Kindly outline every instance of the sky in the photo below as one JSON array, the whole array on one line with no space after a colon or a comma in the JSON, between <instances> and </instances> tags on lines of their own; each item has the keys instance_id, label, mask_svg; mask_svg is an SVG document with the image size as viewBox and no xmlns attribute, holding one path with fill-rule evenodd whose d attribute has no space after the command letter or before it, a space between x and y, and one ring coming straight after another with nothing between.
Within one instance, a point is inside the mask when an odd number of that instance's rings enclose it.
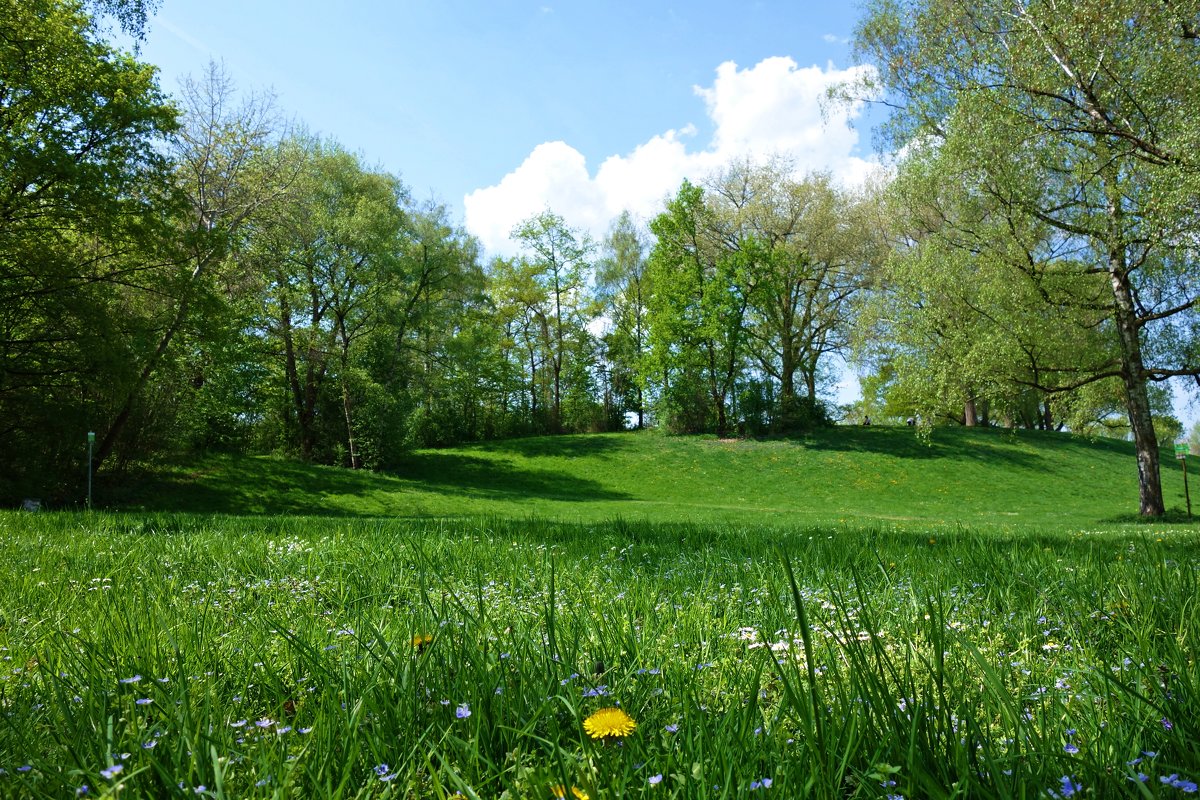
<instances>
[{"instance_id":1,"label":"sky","mask_svg":"<svg viewBox=\"0 0 1200 800\"><path fill-rule=\"evenodd\" d=\"M685 177L695 180L735 158L781 153L793 159L799 171L825 170L851 181L861 180L873 159L869 120L861 115L857 129L847 125L855 109L822 109L825 88L854 74L848 42L855 20L853 5L841 3L755 2L545 2L429 0L319 2L259 0L163 0L139 55L160 68L162 88L174 92L182 76L201 74L210 60L220 61L241 90L272 91L284 115L360 154L367 163L400 175L418 199L438 199L479 238L490 255L513 252L509 232L523 219L550 208L574 225L600 236L623 208L651 218Z\"/></svg>"}]
</instances>

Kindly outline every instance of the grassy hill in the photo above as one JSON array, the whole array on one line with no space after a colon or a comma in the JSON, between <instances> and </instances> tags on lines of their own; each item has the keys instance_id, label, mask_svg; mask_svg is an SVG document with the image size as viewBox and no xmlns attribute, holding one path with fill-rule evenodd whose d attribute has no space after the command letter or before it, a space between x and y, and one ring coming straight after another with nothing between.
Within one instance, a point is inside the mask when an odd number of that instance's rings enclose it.
<instances>
[{"instance_id":1,"label":"grassy hill","mask_svg":"<svg viewBox=\"0 0 1200 800\"><path fill-rule=\"evenodd\" d=\"M410 453L391 473L352 472L262 457L214 456L197 463L168 467L133 486L113 486L98 496L98 505L144 510L354 516L537 516L582 521L621 517L633 520L793 524L884 521L975 525L987 523L1086 525L1132 519L1137 505L1136 468L1131 444L1032 431L937 429L927 441L910 428L837 427L797 440L730 440L637 433L529 438ZM1163 476L1168 508L1185 506L1178 462L1164 452Z\"/></svg>"}]
</instances>

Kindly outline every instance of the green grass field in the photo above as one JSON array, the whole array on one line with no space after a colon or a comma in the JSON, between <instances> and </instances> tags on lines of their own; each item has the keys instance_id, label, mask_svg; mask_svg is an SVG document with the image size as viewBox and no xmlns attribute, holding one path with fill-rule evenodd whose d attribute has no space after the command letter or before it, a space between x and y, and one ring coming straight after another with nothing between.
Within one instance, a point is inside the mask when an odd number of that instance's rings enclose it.
<instances>
[{"instance_id":1,"label":"green grass field","mask_svg":"<svg viewBox=\"0 0 1200 800\"><path fill-rule=\"evenodd\" d=\"M1128 524L1137 495L1127 446L1043 435L938 431L929 447L904 430L840 429L803 442L725 442L640 435L529 440L414 454L398 475L376 476L300 467L273 460L219 458L171 470L124 499L142 511L0 515L0 797L735 798L1186 797L1200 780L1199 535L1192 524ZM593 713L618 707L636 726L596 738Z\"/></svg>"},{"instance_id":2,"label":"green grass field","mask_svg":"<svg viewBox=\"0 0 1200 800\"><path fill-rule=\"evenodd\" d=\"M262 514L428 517L497 515L518 518L533 515L570 521L623 519L701 523L734 522L783 525L877 521L978 524L1087 525L1131 519L1137 507L1136 467L1130 443L1030 431L937 429L927 441L909 428L837 427L800 440L730 440L638 434L587 435L522 439L411 453L394 472L383 474L314 468L271 458L215 457L162 472L153 480L102 488L97 503L152 510ZM1163 478L1168 507L1184 508L1183 485L1178 463L1164 455Z\"/></svg>"}]
</instances>

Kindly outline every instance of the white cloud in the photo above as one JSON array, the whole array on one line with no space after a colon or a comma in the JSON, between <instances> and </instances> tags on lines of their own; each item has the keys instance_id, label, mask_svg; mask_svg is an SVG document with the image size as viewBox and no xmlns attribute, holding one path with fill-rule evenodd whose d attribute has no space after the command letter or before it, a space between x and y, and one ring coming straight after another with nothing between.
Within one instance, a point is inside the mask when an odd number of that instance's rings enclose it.
<instances>
[{"instance_id":1,"label":"white cloud","mask_svg":"<svg viewBox=\"0 0 1200 800\"><path fill-rule=\"evenodd\" d=\"M832 44L848 44L851 38L839 36L831 33L827 33L822 36L823 41Z\"/></svg>"},{"instance_id":2,"label":"white cloud","mask_svg":"<svg viewBox=\"0 0 1200 800\"><path fill-rule=\"evenodd\" d=\"M823 170L848 183L860 183L875 167L875 163L852 155L860 135L849 124L858 113L858 107L825 107L823 101L828 87L857 77L868 66L840 70L831 65L800 68L792 58L775 57L743 70L731 61L719 65L711 87L694 87L716 129L710 142L699 150L686 147L697 131L692 124L654 136L627 154L607 157L592 176L583 155L563 141L539 144L521 164L495 185L476 190L464 197L465 225L493 253L514 253L509 233L521 220L548 208L563 216L568 223L602 237L612 219L625 208L647 219L661 210L664 199L675 192L684 178L698 181L711 172L737 158L761 159L778 154L789 159L799 173Z\"/></svg>"}]
</instances>

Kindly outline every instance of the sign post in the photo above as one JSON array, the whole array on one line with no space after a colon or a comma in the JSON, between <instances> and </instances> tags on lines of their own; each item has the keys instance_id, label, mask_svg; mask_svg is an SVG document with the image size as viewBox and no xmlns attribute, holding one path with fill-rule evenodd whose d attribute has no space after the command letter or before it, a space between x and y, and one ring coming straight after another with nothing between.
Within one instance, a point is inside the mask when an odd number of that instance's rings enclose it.
<instances>
[{"instance_id":1,"label":"sign post","mask_svg":"<svg viewBox=\"0 0 1200 800\"><path fill-rule=\"evenodd\" d=\"M87 507L89 511L92 506L92 471L93 447L95 440L95 433L90 431L87 433L88 453L87 482Z\"/></svg>"},{"instance_id":2,"label":"sign post","mask_svg":"<svg viewBox=\"0 0 1200 800\"><path fill-rule=\"evenodd\" d=\"M1190 501L1190 493L1188 487L1188 483L1186 465L1186 458L1188 454L1189 447L1187 443L1175 442L1175 456L1180 461L1183 473L1188 518L1191 520L1192 515Z\"/></svg>"}]
</instances>

